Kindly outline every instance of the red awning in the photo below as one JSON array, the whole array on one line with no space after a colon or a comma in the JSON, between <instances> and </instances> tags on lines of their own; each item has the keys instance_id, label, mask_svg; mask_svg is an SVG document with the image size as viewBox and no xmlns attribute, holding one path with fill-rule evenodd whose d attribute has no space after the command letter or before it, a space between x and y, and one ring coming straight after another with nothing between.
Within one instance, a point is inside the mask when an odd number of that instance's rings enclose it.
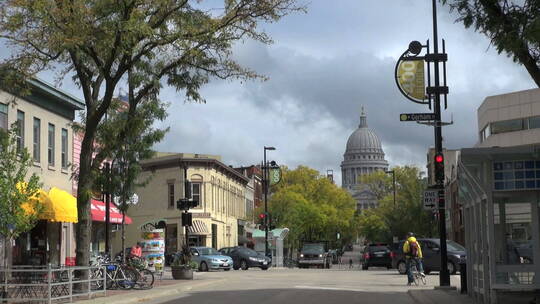
<instances>
[{"instance_id":1,"label":"red awning","mask_svg":"<svg viewBox=\"0 0 540 304\"><path fill-rule=\"evenodd\" d=\"M96 221L105 222L105 212L106 206L104 202L92 199L91 202L91 213L92 221ZM122 215L120 211L113 202L110 203L110 223L118 224L122 224ZM131 224L132 220L129 216L125 215L125 224Z\"/></svg>"}]
</instances>

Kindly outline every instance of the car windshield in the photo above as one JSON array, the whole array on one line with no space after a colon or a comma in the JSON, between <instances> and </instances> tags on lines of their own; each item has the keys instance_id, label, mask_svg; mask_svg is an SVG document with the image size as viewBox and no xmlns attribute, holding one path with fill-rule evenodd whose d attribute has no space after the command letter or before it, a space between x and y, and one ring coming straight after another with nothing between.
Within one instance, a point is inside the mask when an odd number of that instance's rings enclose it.
<instances>
[{"instance_id":1,"label":"car windshield","mask_svg":"<svg viewBox=\"0 0 540 304\"><path fill-rule=\"evenodd\" d=\"M210 248L206 247L207 248L201 248L197 251L199 251L201 255L219 255L220 253L216 250L214 248Z\"/></svg>"},{"instance_id":2,"label":"car windshield","mask_svg":"<svg viewBox=\"0 0 540 304\"><path fill-rule=\"evenodd\" d=\"M241 252L249 256L258 256L258 253L256 251L246 248L245 248L241 250Z\"/></svg>"},{"instance_id":3,"label":"car windshield","mask_svg":"<svg viewBox=\"0 0 540 304\"><path fill-rule=\"evenodd\" d=\"M454 251L466 251L466 249L464 247L457 243L453 241L449 240L447 240L447 250ZM440 248L440 240L434 240L434 241Z\"/></svg>"},{"instance_id":4,"label":"car windshield","mask_svg":"<svg viewBox=\"0 0 540 304\"><path fill-rule=\"evenodd\" d=\"M323 253L324 251L324 246L321 244L305 244L302 249L302 252L315 253Z\"/></svg>"}]
</instances>

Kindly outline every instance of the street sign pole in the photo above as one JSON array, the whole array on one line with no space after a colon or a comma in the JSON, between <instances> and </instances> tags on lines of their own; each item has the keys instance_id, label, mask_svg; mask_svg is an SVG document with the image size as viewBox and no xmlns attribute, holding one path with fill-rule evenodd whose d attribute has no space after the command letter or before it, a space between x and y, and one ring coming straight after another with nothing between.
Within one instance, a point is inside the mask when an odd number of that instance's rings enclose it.
<instances>
[{"instance_id":1,"label":"street sign pole","mask_svg":"<svg viewBox=\"0 0 540 304\"><path fill-rule=\"evenodd\" d=\"M437 0L432 0L433 12L433 33L434 55L434 74L435 80L434 101L434 113L436 117L436 122L434 127L435 145L435 153L438 154L442 153L442 137L441 116L441 97L439 71L440 73L439 66L440 60L438 50L437 14ZM447 256L446 231L446 227L444 193L444 179L442 182L438 180L436 185L439 187L439 202L438 206L439 210L439 223L441 267L439 280L440 286L450 286L450 278L447 266L448 261ZM444 166L441 168L435 168L444 171ZM435 176L438 176L437 172L435 172ZM440 201L441 196L443 201Z\"/></svg>"}]
</instances>

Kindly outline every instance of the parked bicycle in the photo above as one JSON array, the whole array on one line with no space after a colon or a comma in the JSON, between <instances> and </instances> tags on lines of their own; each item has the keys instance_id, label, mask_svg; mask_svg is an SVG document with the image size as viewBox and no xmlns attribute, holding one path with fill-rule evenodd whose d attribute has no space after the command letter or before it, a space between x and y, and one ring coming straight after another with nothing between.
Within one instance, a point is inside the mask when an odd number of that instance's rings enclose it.
<instances>
[{"instance_id":1,"label":"parked bicycle","mask_svg":"<svg viewBox=\"0 0 540 304\"><path fill-rule=\"evenodd\" d=\"M146 260L139 257L132 257L127 260L127 266L132 268L132 270L136 272L137 276L135 284L137 288L144 289L152 289L154 282L154 275L151 271L146 268L148 268L148 264Z\"/></svg>"},{"instance_id":2,"label":"parked bicycle","mask_svg":"<svg viewBox=\"0 0 540 304\"><path fill-rule=\"evenodd\" d=\"M103 289L103 281L98 279L105 277L106 276L105 284L107 289L112 289L113 287L117 287L121 289L132 289L136 284L139 275L135 268L130 266L117 263L110 262L108 255L99 255L96 259L94 263L99 266L105 266L105 275L103 272L103 268L101 267L95 269L92 274L92 279L96 279L91 284L91 288L95 290Z\"/></svg>"}]
</instances>

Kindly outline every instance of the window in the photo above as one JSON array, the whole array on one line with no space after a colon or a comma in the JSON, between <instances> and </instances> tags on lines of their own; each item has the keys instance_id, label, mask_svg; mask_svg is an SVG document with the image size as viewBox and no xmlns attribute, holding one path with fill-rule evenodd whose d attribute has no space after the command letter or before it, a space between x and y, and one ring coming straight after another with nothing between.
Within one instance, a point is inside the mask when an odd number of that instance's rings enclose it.
<instances>
[{"instance_id":1,"label":"window","mask_svg":"<svg viewBox=\"0 0 540 304\"><path fill-rule=\"evenodd\" d=\"M41 141L40 138L41 126L41 122L39 118L34 117L33 124L33 160L36 162L40 162L40 145Z\"/></svg>"},{"instance_id":2,"label":"window","mask_svg":"<svg viewBox=\"0 0 540 304\"><path fill-rule=\"evenodd\" d=\"M17 110L17 132L16 136L17 152L21 152L24 147L24 127L25 113L21 111Z\"/></svg>"},{"instance_id":3,"label":"window","mask_svg":"<svg viewBox=\"0 0 540 304\"><path fill-rule=\"evenodd\" d=\"M68 138L68 133L67 129L62 129L61 132L61 160L62 168L67 168L68 164Z\"/></svg>"},{"instance_id":4,"label":"window","mask_svg":"<svg viewBox=\"0 0 540 304\"><path fill-rule=\"evenodd\" d=\"M7 130L8 128L8 106L5 104L0 103L0 128Z\"/></svg>"},{"instance_id":5,"label":"window","mask_svg":"<svg viewBox=\"0 0 540 304\"><path fill-rule=\"evenodd\" d=\"M537 117L533 117L529 118L529 129L533 129L540 128L540 116L535 116Z\"/></svg>"},{"instance_id":6,"label":"window","mask_svg":"<svg viewBox=\"0 0 540 304\"><path fill-rule=\"evenodd\" d=\"M516 119L512 120L502 121L492 123L491 126L491 134L495 134L509 132L523 130L524 128L524 119Z\"/></svg>"},{"instance_id":7,"label":"window","mask_svg":"<svg viewBox=\"0 0 540 304\"><path fill-rule=\"evenodd\" d=\"M53 124L49 124L48 127L48 163L51 167L55 165L55 157L54 159L55 153L55 127Z\"/></svg>"},{"instance_id":8,"label":"window","mask_svg":"<svg viewBox=\"0 0 540 304\"><path fill-rule=\"evenodd\" d=\"M168 186L168 193L169 207L170 207L174 208L175 204L174 187L174 183L169 183Z\"/></svg>"},{"instance_id":9,"label":"window","mask_svg":"<svg viewBox=\"0 0 540 304\"><path fill-rule=\"evenodd\" d=\"M197 201L198 202L198 206L200 207L202 203L201 200L201 183L192 183L192 197L193 201Z\"/></svg>"}]
</instances>

